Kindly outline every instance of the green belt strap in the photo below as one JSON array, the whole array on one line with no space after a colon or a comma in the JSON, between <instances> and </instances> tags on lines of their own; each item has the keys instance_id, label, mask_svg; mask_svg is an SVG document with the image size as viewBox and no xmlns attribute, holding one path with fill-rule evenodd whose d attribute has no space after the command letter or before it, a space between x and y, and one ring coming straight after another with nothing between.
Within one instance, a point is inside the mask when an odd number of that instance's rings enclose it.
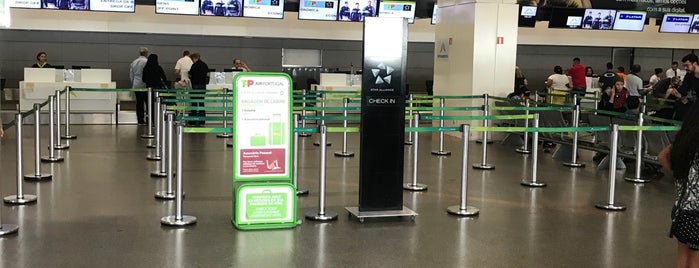
<instances>
[{"instance_id":1,"label":"green belt strap","mask_svg":"<svg viewBox=\"0 0 699 268\"><path fill-rule=\"evenodd\" d=\"M311 111L346 111L344 110L351 111L357 111L361 110L361 107L358 107L354 106L352 107L294 107L294 110L298 111L302 110Z\"/></svg>"},{"instance_id":2,"label":"green belt strap","mask_svg":"<svg viewBox=\"0 0 699 268\"><path fill-rule=\"evenodd\" d=\"M232 120L232 117L214 116L178 116L177 115L176 120L181 121L212 121L217 120L215 121L228 120L228 121Z\"/></svg>"},{"instance_id":3,"label":"green belt strap","mask_svg":"<svg viewBox=\"0 0 699 268\"><path fill-rule=\"evenodd\" d=\"M344 90L316 90L314 91L320 93L341 94L345 94L349 93L360 94L360 91Z\"/></svg>"},{"instance_id":4,"label":"green belt strap","mask_svg":"<svg viewBox=\"0 0 699 268\"><path fill-rule=\"evenodd\" d=\"M43 107L42 108L47 105L49 104L50 100L49 98L48 100L47 100L39 105L41 106L39 107Z\"/></svg>"},{"instance_id":5,"label":"green belt strap","mask_svg":"<svg viewBox=\"0 0 699 268\"><path fill-rule=\"evenodd\" d=\"M440 95L436 95L432 97L435 99L476 99L483 98L483 95L470 95L456 96Z\"/></svg>"},{"instance_id":6,"label":"green belt strap","mask_svg":"<svg viewBox=\"0 0 699 268\"><path fill-rule=\"evenodd\" d=\"M590 132L607 131L611 128L608 126L603 126L581 127L576 128L572 127L543 127L538 128L530 127L527 128L523 127L490 127L476 126L472 126L469 130L480 132L486 131L491 132Z\"/></svg>"},{"instance_id":7,"label":"green belt strap","mask_svg":"<svg viewBox=\"0 0 699 268\"><path fill-rule=\"evenodd\" d=\"M301 116L301 120L316 120L337 121L342 121L346 120L351 121L356 121L360 120L360 116L310 116Z\"/></svg>"},{"instance_id":8,"label":"green belt strap","mask_svg":"<svg viewBox=\"0 0 699 268\"><path fill-rule=\"evenodd\" d=\"M406 107L406 110L421 111L442 111L440 110L447 111L469 111L482 110L482 107Z\"/></svg>"},{"instance_id":9,"label":"green belt strap","mask_svg":"<svg viewBox=\"0 0 699 268\"><path fill-rule=\"evenodd\" d=\"M166 99L168 98L160 100L164 103L177 103L179 102L184 103L223 103L230 102L230 100L218 99Z\"/></svg>"},{"instance_id":10,"label":"green belt strap","mask_svg":"<svg viewBox=\"0 0 699 268\"><path fill-rule=\"evenodd\" d=\"M203 89L153 89L153 92L166 93L200 93L204 94L208 92L222 93L224 91L221 89L213 89L209 90Z\"/></svg>"},{"instance_id":11,"label":"green belt strap","mask_svg":"<svg viewBox=\"0 0 699 268\"><path fill-rule=\"evenodd\" d=\"M208 93L210 94L204 93L189 93L179 92L177 93L160 93L159 96L164 97L208 97L212 98L213 97L232 97L232 94Z\"/></svg>"},{"instance_id":12,"label":"green belt strap","mask_svg":"<svg viewBox=\"0 0 699 268\"><path fill-rule=\"evenodd\" d=\"M680 121L668 119L644 115L644 119L650 120L654 122L666 123L676 125L681 125L682 122Z\"/></svg>"},{"instance_id":13,"label":"green belt strap","mask_svg":"<svg viewBox=\"0 0 699 268\"><path fill-rule=\"evenodd\" d=\"M497 111L495 110L504 111L510 111L514 110L519 111L564 111L572 110L573 108L569 106L550 106L536 107L514 106L493 106L489 107L491 111Z\"/></svg>"},{"instance_id":14,"label":"green belt strap","mask_svg":"<svg viewBox=\"0 0 699 268\"><path fill-rule=\"evenodd\" d=\"M232 133L231 129L229 128L220 128L200 127L184 127L182 132L189 133Z\"/></svg>"},{"instance_id":15,"label":"green belt strap","mask_svg":"<svg viewBox=\"0 0 699 268\"><path fill-rule=\"evenodd\" d=\"M358 127L346 127L348 128L340 127L327 127L327 132L331 133L344 132L350 132L354 133L355 132L359 132L360 128Z\"/></svg>"},{"instance_id":16,"label":"green belt strap","mask_svg":"<svg viewBox=\"0 0 699 268\"><path fill-rule=\"evenodd\" d=\"M435 101L433 100L418 100L412 99L414 100L406 100L406 103L435 103Z\"/></svg>"},{"instance_id":17,"label":"green belt strap","mask_svg":"<svg viewBox=\"0 0 699 268\"><path fill-rule=\"evenodd\" d=\"M406 127L404 132L448 132L459 131L460 127Z\"/></svg>"},{"instance_id":18,"label":"green belt strap","mask_svg":"<svg viewBox=\"0 0 699 268\"><path fill-rule=\"evenodd\" d=\"M97 92L146 92L149 90L142 88L91 88L72 88L71 91L76 91Z\"/></svg>"},{"instance_id":19,"label":"green belt strap","mask_svg":"<svg viewBox=\"0 0 699 268\"><path fill-rule=\"evenodd\" d=\"M304 128L294 128L294 132L301 133L309 133L309 132L313 133L318 132L318 128L316 127L308 127Z\"/></svg>"},{"instance_id":20,"label":"green belt strap","mask_svg":"<svg viewBox=\"0 0 699 268\"><path fill-rule=\"evenodd\" d=\"M506 101L511 101L513 100L505 97L489 96L489 99L497 100Z\"/></svg>"},{"instance_id":21,"label":"green belt strap","mask_svg":"<svg viewBox=\"0 0 699 268\"><path fill-rule=\"evenodd\" d=\"M36 110L32 109L21 113L23 119L24 118L25 118L33 114L35 111Z\"/></svg>"},{"instance_id":22,"label":"green belt strap","mask_svg":"<svg viewBox=\"0 0 699 268\"><path fill-rule=\"evenodd\" d=\"M525 119L534 119L534 114L527 115L521 114L523 115L500 115L478 116L433 116L429 115L421 116L420 119L429 120L502 120Z\"/></svg>"},{"instance_id":23,"label":"green belt strap","mask_svg":"<svg viewBox=\"0 0 699 268\"><path fill-rule=\"evenodd\" d=\"M680 126L637 126L621 125L617 128L621 131L636 131L640 130L645 131L676 131L680 129Z\"/></svg>"},{"instance_id":24,"label":"green belt strap","mask_svg":"<svg viewBox=\"0 0 699 268\"><path fill-rule=\"evenodd\" d=\"M172 105L174 106L169 106L168 105L167 110L191 111L233 111L233 107L210 107L190 106L176 106Z\"/></svg>"}]
</instances>

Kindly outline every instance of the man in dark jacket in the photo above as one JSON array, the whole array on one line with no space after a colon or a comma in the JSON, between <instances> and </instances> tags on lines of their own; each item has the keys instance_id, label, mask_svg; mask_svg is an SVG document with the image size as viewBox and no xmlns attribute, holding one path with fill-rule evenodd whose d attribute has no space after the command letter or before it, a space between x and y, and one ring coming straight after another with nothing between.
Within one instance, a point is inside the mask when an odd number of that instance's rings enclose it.
<instances>
[{"instance_id":1,"label":"man in dark jacket","mask_svg":"<svg viewBox=\"0 0 699 268\"><path fill-rule=\"evenodd\" d=\"M193 62L193 64L189 72L192 89L197 90L206 89L206 85L209 78L208 73L209 69L207 64L200 59L200 55L198 52L194 52L189 55ZM205 111L192 110L189 114L191 116L204 116L206 115ZM205 121L201 121L192 121L191 125L196 126L203 126ZM204 107L204 102L193 102L191 106L198 107ZM190 99L205 99L202 97L193 97Z\"/></svg>"}]
</instances>

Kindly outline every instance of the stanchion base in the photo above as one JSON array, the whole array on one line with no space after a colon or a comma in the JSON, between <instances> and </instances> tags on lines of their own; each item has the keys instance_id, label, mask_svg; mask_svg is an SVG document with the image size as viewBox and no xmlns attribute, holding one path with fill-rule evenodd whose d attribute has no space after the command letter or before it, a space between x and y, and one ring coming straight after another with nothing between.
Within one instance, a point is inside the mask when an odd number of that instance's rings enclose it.
<instances>
[{"instance_id":1,"label":"stanchion base","mask_svg":"<svg viewBox=\"0 0 699 268\"><path fill-rule=\"evenodd\" d=\"M53 146L55 147L53 148L60 150L69 149L70 145L68 144L57 144Z\"/></svg>"},{"instance_id":2,"label":"stanchion base","mask_svg":"<svg viewBox=\"0 0 699 268\"><path fill-rule=\"evenodd\" d=\"M163 171L159 171L155 170L157 171L152 171L150 174L151 177L167 177L167 172Z\"/></svg>"},{"instance_id":3,"label":"stanchion base","mask_svg":"<svg viewBox=\"0 0 699 268\"><path fill-rule=\"evenodd\" d=\"M296 194L297 196L300 195L308 195L310 190L301 188L296 190Z\"/></svg>"},{"instance_id":4,"label":"stanchion base","mask_svg":"<svg viewBox=\"0 0 699 268\"><path fill-rule=\"evenodd\" d=\"M154 144L147 144L146 147L149 148L156 148L156 145Z\"/></svg>"},{"instance_id":5,"label":"stanchion base","mask_svg":"<svg viewBox=\"0 0 699 268\"><path fill-rule=\"evenodd\" d=\"M155 135L143 134L139 136L142 138L145 139L151 139L155 138Z\"/></svg>"},{"instance_id":6,"label":"stanchion base","mask_svg":"<svg viewBox=\"0 0 699 268\"><path fill-rule=\"evenodd\" d=\"M626 208L626 206L622 204L616 203L618 204L609 204L605 202L601 202L601 203L594 204L596 208L605 210L618 211L625 210Z\"/></svg>"},{"instance_id":7,"label":"stanchion base","mask_svg":"<svg viewBox=\"0 0 699 268\"><path fill-rule=\"evenodd\" d=\"M495 169L495 166L489 164L485 164L479 163L478 164L474 164L473 163L472 168L476 169L485 170L490 170Z\"/></svg>"},{"instance_id":8,"label":"stanchion base","mask_svg":"<svg viewBox=\"0 0 699 268\"><path fill-rule=\"evenodd\" d=\"M459 205L454 205L456 206L449 206L446 211L450 214L460 216L475 216L479 214L479 209L475 207L471 206L467 206L466 209L461 209Z\"/></svg>"},{"instance_id":9,"label":"stanchion base","mask_svg":"<svg viewBox=\"0 0 699 268\"><path fill-rule=\"evenodd\" d=\"M312 144L315 146L320 146L320 142L318 141L316 141ZM327 141L326 146L330 146L333 144L330 142L328 142Z\"/></svg>"},{"instance_id":10,"label":"stanchion base","mask_svg":"<svg viewBox=\"0 0 699 268\"><path fill-rule=\"evenodd\" d=\"M476 140L476 143L481 144L484 142L481 140ZM492 140L488 140L487 143L488 144L493 144L493 141Z\"/></svg>"},{"instance_id":11,"label":"stanchion base","mask_svg":"<svg viewBox=\"0 0 699 268\"><path fill-rule=\"evenodd\" d=\"M186 215L182 215L182 219L177 220L175 215L170 216L162 217L160 221L162 225L175 226L184 226L194 224L197 222L197 218L193 216Z\"/></svg>"},{"instance_id":12,"label":"stanchion base","mask_svg":"<svg viewBox=\"0 0 699 268\"><path fill-rule=\"evenodd\" d=\"M566 162L568 163L563 163L564 166L575 168L584 168L585 166L585 164L577 162L573 163L574 162Z\"/></svg>"},{"instance_id":13,"label":"stanchion base","mask_svg":"<svg viewBox=\"0 0 699 268\"><path fill-rule=\"evenodd\" d=\"M41 157L41 161L44 162L60 162L64 161L64 158L62 157L53 156L55 157L46 156L42 156L44 157Z\"/></svg>"},{"instance_id":14,"label":"stanchion base","mask_svg":"<svg viewBox=\"0 0 699 268\"><path fill-rule=\"evenodd\" d=\"M514 150L518 153L525 154L531 154L531 151L527 149L523 148L518 148Z\"/></svg>"},{"instance_id":15,"label":"stanchion base","mask_svg":"<svg viewBox=\"0 0 699 268\"><path fill-rule=\"evenodd\" d=\"M305 214L305 218L309 220L316 221L332 221L337 220L338 216L338 214L332 211L326 210L324 214L320 214L319 210L318 209L314 209L314 210L309 211Z\"/></svg>"},{"instance_id":16,"label":"stanchion base","mask_svg":"<svg viewBox=\"0 0 699 268\"><path fill-rule=\"evenodd\" d=\"M638 183L647 183L651 182L651 179L642 176L638 178L630 177L625 177L624 179L629 182Z\"/></svg>"},{"instance_id":17,"label":"stanchion base","mask_svg":"<svg viewBox=\"0 0 699 268\"><path fill-rule=\"evenodd\" d=\"M24 179L27 180L51 180L52 178L52 174L26 174L28 175L24 175Z\"/></svg>"},{"instance_id":18,"label":"stanchion base","mask_svg":"<svg viewBox=\"0 0 699 268\"><path fill-rule=\"evenodd\" d=\"M407 145L413 145L413 141L405 141L404 144Z\"/></svg>"},{"instance_id":19,"label":"stanchion base","mask_svg":"<svg viewBox=\"0 0 699 268\"><path fill-rule=\"evenodd\" d=\"M8 234L12 234L17 233L19 229L18 225L10 224L1 224L0 227L0 236Z\"/></svg>"},{"instance_id":20,"label":"stanchion base","mask_svg":"<svg viewBox=\"0 0 699 268\"><path fill-rule=\"evenodd\" d=\"M377 211L361 212L358 207L345 207L349 214L357 218L361 224L365 219L370 218L375 218L398 217L410 217L411 222L414 222L417 215L419 214L403 206L402 210L393 210Z\"/></svg>"},{"instance_id":21,"label":"stanchion base","mask_svg":"<svg viewBox=\"0 0 699 268\"><path fill-rule=\"evenodd\" d=\"M310 137L311 135L310 133L306 133L302 132L297 134L299 135L297 136L302 137Z\"/></svg>"},{"instance_id":22,"label":"stanchion base","mask_svg":"<svg viewBox=\"0 0 699 268\"><path fill-rule=\"evenodd\" d=\"M61 138L66 139L77 139L77 136L75 135L63 135L65 136L61 136Z\"/></svg>"},{"instance_id":23,"label":"stanchion base","mask_svg":"<svg viewBox=\"0 0 699 268\"><path fill-rule=\"evenodd\" d=\"M406 183L402 185L404 190L417 191L426 191L427 189L428 188L426 184L417 183L417 184L410 183Z\"/></svg>"},{"instance_id":24,"label":"stanchion base","mask_svg":"<svg viewBox=\"0 0 699 268\"><path fill-rule=\"evenodd\" d=\"M228 133L223 133L215 135L220 138L228 138L232 137L232 134Z\"/></svg>"},{"instance_id":25,"label":"stanchion base","mask_svg":"<svg viewBox=\"0 0 699 268\"><path fill-rule=\"evenodd\" d=\"M520 183L521 185L531 187L545 187L546 185L546 183L540 181L536 181L523 179Z\"/></svg>"},{"instance_id":26,"label":"stanchion base","mask_svg":"<svg viewBox=\"0 0 699 268\"><path fill-rule=\"evenodd\" d=\"M158 161L161 160L161 156L153 155L150 155L146 156L146 159L154 161Z\"/></svg>"},{"instance_id":27,"label":"stanchion base","mask_svg":"<svg viewBox=\"0 0 699 268\"><path fill-rule=\"evenodd\" d=\"M155 193L154 197L158 199L164 199L171 200L176 198L175 192L174 191L169 193L166 191L159 191ZM182 196L184 199L185 194L183 191Z\"/></svg>"},{"instance_id":28,"label":"stanchion base","mask_svg":"<svg viewBox=\"0 0 699 268\"><path fill-rule=\"evenodd\" d=\"M345 152L337 151L339 152L335 152L334 155L340 157L353 157L355 154L352 152Z\"/></svg>"},{"instance_id":29,"label":"stanchion base","mask_svg":"<svg viewBox=\"0 0 699 268\"><path fill-rule=\"evenodd\" d=\"M233 147L233 144L231 143L226 143L226 146L229 147Z\"/></svg>"},{"instance_id":30,"label":"stanchion base","mask_svg":"<svg viewBox=\"0 0 699 268\"><path fill-rule=\"evenodd\" d=\"M13 195L7 196L3 198L4 202L10 204L14 204L18 205L32 203L37 201L37 196L28 194L24 194L22 198L18 198L17 195Z\"/></svg>"},{"instance_id":31,"label":"stanchion base","mask_svg":"<svg viewBox=\"0 0 699 268\"><path fill-rule=\"evenodd\" d=\"M451 152L449 151L432 151L431 153L434 155L441 155L439 156L451 155Z\"/></svg>"}]
</instances>

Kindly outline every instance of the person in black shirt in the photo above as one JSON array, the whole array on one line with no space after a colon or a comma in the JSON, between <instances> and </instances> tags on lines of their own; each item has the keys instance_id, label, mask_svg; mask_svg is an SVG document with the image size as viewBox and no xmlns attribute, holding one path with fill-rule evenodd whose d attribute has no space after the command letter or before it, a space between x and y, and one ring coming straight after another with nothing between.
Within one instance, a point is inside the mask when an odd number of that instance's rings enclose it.
<instances>
[{"instance_id":1,"label":"person in black shirt","mask_svg":"<svg viewBox=\"0 0 699 268\"><path fill-rule=\"evenodd\" d=\"M193 63L189 72L189 75L192 86L192 89L206 89L206 85L208 81L208 74L209 68L207 64L200 59L200 55L197 51L190 54L190 58L192 59ZM206 115L205 111L191 110L189 116L204 116ZM192 121L190 125L199 126L203 126L205 121ZM200 107L204 107L204 102L193 102L191 106ZM205 99L202 97L193 97L190 99Z\"/></svg>"},{"instance_id":2,"label":"person in black shirt","mask_svg":"<svg viewBox=\"0 0 699 268\"><path fill-rule=\"evenodd\" d=\"M673 94L677 92L682 96L679 101L675 101L675 113L674 120L683 120L686 114L694 103L697 94L699 90L699 79L695 73L695 69L699 67L699 58L694 54L689 54L682 58L685 67L686 73L681 85L678 89L668 89L668 93Z\"/></svg>"},{"instance_id":3,"label":"person in black shirt","mask_svg":"<svg viewBox=\"0 0 699 268\"><path fill-rule=\"evenodd\" d=\"M47 56L46 52L42 52L44 51L40 52L36 55L37 63L33 64L32 67L33 68L52 68L52 66L51 65L47 63Z\"/></svg>"},{"instance_id":4,"label":"person in black shirt","mask_svg":"<svg viewBox=\"0 0 699 268\"><path fill-rule=\"evenodd\" d=\"M606 63L607 71L600 75L600 77L598 83L601 92L605 92L606 90L610 89L615 86L614 85L618 75L613 71L613 64L610 62Z\"/></svg>"},{"instance_id":5,"label":"person in black shirt","mask_svg":"<svg viewBox=\"0 0 699 268\"><path fill-rule=\"evenodd\" d=\"M159 64L157 54L150 54L146 63L143 70L142 80L146 85L146 87L156 89L162 89L167 88L165 81L167 81L167 78L163 69Z\"/></svg>"}]
</instances>

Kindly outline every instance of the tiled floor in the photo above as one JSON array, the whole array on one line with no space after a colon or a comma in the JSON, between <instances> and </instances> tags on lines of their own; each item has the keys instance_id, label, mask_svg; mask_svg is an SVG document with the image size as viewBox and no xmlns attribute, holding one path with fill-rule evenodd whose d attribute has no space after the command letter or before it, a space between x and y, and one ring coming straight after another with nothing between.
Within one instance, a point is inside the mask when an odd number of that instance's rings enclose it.
<instances>
[{"instance_id":1,"label":"tiled floor","mask_svg":"<svg viewBox=\"0 0 699 268\"><path fill-rule=\"evenodd\" d=\"M627 183L618 175L616 199L629 207L624 212L608 212L594 208L594 202L606 200L607 171L596 171L589 152L580 153L588 168L570 170L548 154L540 153L538 178L549 185L544 188L527 188L518 183L529 174L531 156L516 154L511 146L496 144L489 147L489 162L497 167L491 171L469 170L469 204L481 209L480 215L473 218L453 217L445 212L446 207L459 204L461 144L458 139L446 137L446 149L454 151L450 157L435 157L428 152L438 143L430 134L420 134L419 181L430 186L427 192L404 192L404 205L420 214L414 223L407 220L381 220L362 223L349 217L343 207L357 205L359 156L347 159L328 156L327 195L328 209L341 214L336 222L320 223L305 221L294 229L258 231L237 231L231 223L231 150L225 146L225 141L210 134L186 134L183 173L186 196L183 211L198 218L198 224L185 228L161 227L160 217L174 213L174 202L154 200L153 193L164 186L164 180L148 176L157 163L144 159L148 151L137 126L74 125L71 130L79 136L63 154L65 163L42 164L43 170L54 172L54 180L47 182L24 182L24 192L39 195L35 205L2 206L2 221L20 225L19 234L0 237L0 260L3 267L669 267L674 264L676 241L668 238L669 212L675 192L669 177L644 185ZM318 205L318 147L312 146L312 138L302 138L300 162L300 185L311 190L311 195L298 198L299 218ZM15 135L11 130L0 143L1 191L3 196L15 194ZM24 173L33 173L33 133L31 126L24 130ZM480 145L471 142L470 163L480 162ZM358 135L350 135L350 150L357 152ZM329 137L335 143L328 152L338 151L340 134ZM405 146L406 163L412 163L411 147ZM404 172L407 181L413 168L407 165Z\"/></svg>"}]
</instances>

